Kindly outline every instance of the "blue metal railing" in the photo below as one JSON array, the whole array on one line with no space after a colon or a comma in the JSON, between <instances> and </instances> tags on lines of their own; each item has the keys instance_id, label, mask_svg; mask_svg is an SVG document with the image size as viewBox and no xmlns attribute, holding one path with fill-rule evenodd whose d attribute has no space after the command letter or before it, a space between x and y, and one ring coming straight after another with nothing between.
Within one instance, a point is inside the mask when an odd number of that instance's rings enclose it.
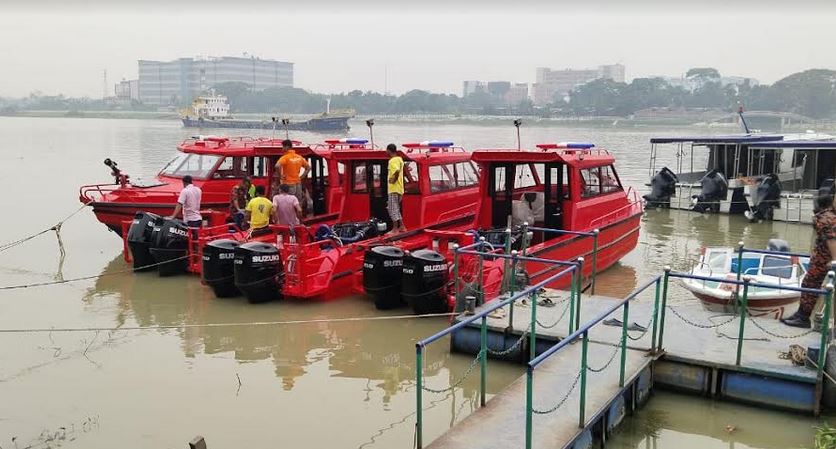
<instances>
[{"instance_id":1,"label":"blue metal railing","mask_svg":"<svg viewBox=\"0 0 836 449\"><path fill-rule=\"evenodd\" d=\"M536 294L540 289L566 275L572 275L573 281L573 287L577 288L574 281L582 267L582 263L555 261L540 259L549 263L568 267L538 283L513 294L508 298L487 306L479 312L435 334L416 343L416 442L418 449L423 446L423 353L426 346L481 319L480 328L480 350L477 356L480 360L480 403L482 407L486 403L487 357L487 315L497 310L526 297L531 297L531 317L529 331L529 359L533 358L535 354L536 344L537 307ZM480 257L480 262L483 257L513 258L513 260L525 261L529 258L514 254L512 255L477 252L455 248L455 252L474 253ZM571 293L570 298L579 307L580 301L575 299L575 295ZM570 304L571 308L575 308L575 304Z\"/></svg>"},{"instance_id":2,"label":"blue metal railing","mask_svg":"<svg viewBox=\"0 0 836 449\"><path fill-rule=\"evenodd\" d=\"M588 338L589 330L617 310L623 307L621 345L621 358L620 365L619 386L623 387L625 380L626 358L627 347L626 343L629 317L629 303L653 284L656 288L656 296L652 319L654 323L654 340L656 317L659 312L659 293L662 276L656 276L635 290L626 297L609 307L603 312L576 330L558 343L530 361L527 365L526 380L526 448L530 449L532 445L533 433L533 378L535 369L550 357L580 338L582 339L582 345L580 375L579 425L582 429L585 425L586 385Z\"/></svg>"}]
</instances>

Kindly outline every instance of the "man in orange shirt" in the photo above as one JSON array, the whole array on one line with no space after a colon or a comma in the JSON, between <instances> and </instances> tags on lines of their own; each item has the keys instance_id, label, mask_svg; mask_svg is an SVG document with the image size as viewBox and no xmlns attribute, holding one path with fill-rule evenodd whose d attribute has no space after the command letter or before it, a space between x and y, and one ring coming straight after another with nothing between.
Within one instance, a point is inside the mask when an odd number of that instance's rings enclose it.
<instances>
[{"instance_id":1,"label":"man in orange shirt","mask_svg":"<svg viewBox=\"0 0 836 449\"><path fill-rule=\"evenodd\" d=\"M307 204L305 192L302 182L307 179L310 169L310 165L306 159L295 152L292 141L287 139L282 142L284 155L278 161L275 168L278 178L279 183L288 185L290 194L296 196L305 214L307 214Z\"/></svg>"}]
</instances>

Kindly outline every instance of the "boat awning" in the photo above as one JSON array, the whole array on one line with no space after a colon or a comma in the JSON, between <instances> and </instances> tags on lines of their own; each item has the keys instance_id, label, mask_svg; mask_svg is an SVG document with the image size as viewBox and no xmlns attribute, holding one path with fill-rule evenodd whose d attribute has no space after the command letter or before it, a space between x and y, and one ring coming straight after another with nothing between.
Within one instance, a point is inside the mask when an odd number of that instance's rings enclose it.
<instances>
[{"instance_id":1,"label":"boat awning","mask_svg":"<svg viewBox=\"0 0 836 449\"><path fill-rule=\"evenodd\" d=\"M577 165L584 165L597 166L606 163L612 163L615 158L605 150L568 150L562 149L556 150L552 149L538 150L494 149L479 149L472 152L472 161L482 163L545 163L562 162Z\"/></svg>"},{"instance_id":2,"label":"boat awning","mask_svg":"<svg viewBox=\"0 0 836 449\"><path fill-rule=\"evenodd\" d=\"M696 144L747 144L772 141L779 141L783 139L783 136L774 134L768 135L756 134L758 135L744 134L737 135L694 136L660 137L655 137L650 139L651 144L683 143L690 142Z\"/></svg>"},{"instance_id":3,"label":"boat awning","mask_svg":"<svg viewBox=\"0 0 836 449\"><path fill-rule=\"evenodd\" d=\"M772 148L777 149L781 148L796 149L836 149L836 139L826 139L822 140L785 140L774 142L765 142L752 145L753 148Z\"/></svg>"}]
</instances>

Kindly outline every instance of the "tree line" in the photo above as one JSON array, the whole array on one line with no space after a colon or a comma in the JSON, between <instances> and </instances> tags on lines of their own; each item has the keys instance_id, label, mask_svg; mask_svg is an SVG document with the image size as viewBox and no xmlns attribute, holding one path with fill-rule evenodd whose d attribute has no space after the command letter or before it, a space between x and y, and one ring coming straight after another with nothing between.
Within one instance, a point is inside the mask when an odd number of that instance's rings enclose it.
<instances>
[{"instance_id":1,"label":"tree line","mask_svg":"<svg viewBox=\"0 0 836 449\"><path fill-rule=\"evenodd\" d=\"M790 75L770 85L751 85L748 80L740 84L723 84L719 71L712 68L697 68L687 71L686 78L690 87L674 86L663 78L635 78L629 84L606 79L598 79L577 87L566 96L557 94L546 108L535 108L528 98L515 105L505 105L502 100L484 92L478 92L464 97L415 89L399 95L357 90L336 94L313 93L299 88L271 88L253 92L246 83L232 82L213 86L216 92L227 96L233 112L314 114L324 111L328 100L332 109L350 108L363 115L386 114L457 114L569 116L627 116L651 108L708 108L735 111L742 103L748 110L766 110L795 113L819 119L836 118L836 70L812 69ZM119 109L150 110L154 108L135 103L124 105L95 99L33 94L23 99L0 99L0 113L12 113L16 110L61 110L78 111ZM192 99L180 99L186 106Z\"/></svg>"}]
</instances>

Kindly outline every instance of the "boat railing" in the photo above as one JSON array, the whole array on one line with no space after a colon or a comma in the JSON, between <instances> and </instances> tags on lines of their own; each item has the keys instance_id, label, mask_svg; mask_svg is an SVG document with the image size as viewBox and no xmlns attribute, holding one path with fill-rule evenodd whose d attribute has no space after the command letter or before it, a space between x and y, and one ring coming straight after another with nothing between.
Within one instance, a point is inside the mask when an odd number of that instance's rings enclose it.
<instances>
[{"instance_id":1,"label":"boat railing","mask_svg":"<svg viewBox=\"0 0 836 449\"><path fill-rule=\"evenodd\" d=\"M423 363L425 350L429 345L466 327L480 320L480 349L473 363L480 362L480 406L486 405L487 385L487 359L488 355L487 336L487 316L499 309L509 306L525 298L529 299L530 318L527 329L520 337L520 344L527 336L529 340L529 360L535 357L537 330L537 296L542 288L566 276L571 276L572 284L568 308L571 312L569 323L570 333L580 320L580 277L583 261L569 262L521 256L515 251L511 254L484 251L487 247L485 239L481 237L478 242L462 247L454 247L454 277L458 280L459 270L459 258L465 254L479 257L480 265L483 260L493 260L497 258L510 260L514 268L523 261L547 263L563 269L543 280L515 293L513 284L507 298L495 300L485 305L480 311L468 316L447 328L416 343L416 444L418 448L423 448L423 393L426 388L429 392L436 391L425 387L423 376ZM477 296L483 289L483 273L478 273L477 278L479 285Z\"/></svg>"},{"instance_id":2,"label":"boat railing","mask_svg":"<svg viewBox=\"0 0 836 449\"><path fill-rule=\"evenodd\" d=\"M96 184L92 185L86 185L79 188L79 195L83 202L87 203L95 201L100 201L107 195L119 190L120 195L124 195L126 197L138 197L146 194L141 190L137 190L123 189L122 184ZM160 195L172 198L176 200L179 196L179 192L164 192L154 191L154 195L156 196Z\"/></svg>"},{"instance_id":3,"label":"boat railing","mask_svg":"<svg viewBox=\"0 0 836 449\"><path fill-rule=\"evenodd\" d=\"M638 192L631 187L628 187L628 189L625 193L628 199L628 204L595 219L590 223L590 227L595 228L599 228L607 223L615 220L623 216L628 216L633 213L636 206L641 204L644 201L638 196Z\"/></svg>"}]
</instances>

